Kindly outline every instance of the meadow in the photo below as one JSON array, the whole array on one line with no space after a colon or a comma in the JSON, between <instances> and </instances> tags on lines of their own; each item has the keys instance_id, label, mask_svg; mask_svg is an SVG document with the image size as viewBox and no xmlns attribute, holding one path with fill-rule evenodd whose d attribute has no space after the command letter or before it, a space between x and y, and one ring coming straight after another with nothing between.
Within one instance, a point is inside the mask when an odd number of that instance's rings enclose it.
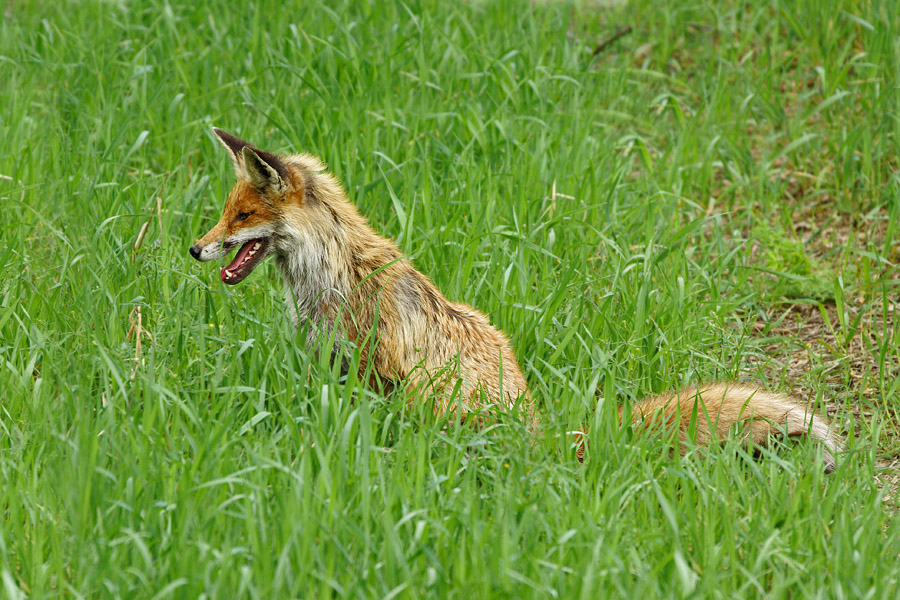
<instances>
[{"instance_id":1,"label":"meadow","mask_svg":"<svg viewBox=\"0 0 900 600\"><path fill-rule=\"evenodd\" d=\"M681 0L564 3L503 0L361 2L6 0L0 11L0 598L576 598L639 597L896 598L900 584L900 526L896 517L900 423L900 12L891 0ZM211 127L218 126L270 151L319 154L378 232L393 238L450 299L470 302L510 335L545 425L537 437L513 414L488 427L454 426L398 396L380 395L303 345L285 314L275 265L263 265L238 287L223 286L216 266L194 262L187 248L216 222L235 175ZM681 456L665 441L618 426L615 408L652 393L709 380L745 380L790 393L830 417L850 447L835 474L822 473L822 449L807 441L776 443L756 458L735 440ZM579 464L567 431L590 426L587 459Z\"/></svg>"}]
</instances>

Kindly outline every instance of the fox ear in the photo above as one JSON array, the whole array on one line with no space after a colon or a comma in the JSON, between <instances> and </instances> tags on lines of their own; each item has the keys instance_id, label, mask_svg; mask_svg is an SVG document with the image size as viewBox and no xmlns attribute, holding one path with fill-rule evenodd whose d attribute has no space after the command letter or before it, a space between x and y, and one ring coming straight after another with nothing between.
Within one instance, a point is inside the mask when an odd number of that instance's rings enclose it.
<instances>
[{"instance_id":1,"label":"fox ear","mask_svg":"<svg viewBox=\"0 0 900 600\"><path fill-rule=\"evenodd\" d=\"M228 133L217 128L212 128L219 141L228 151L233 163L236 175L239 179L244 177L244 166L243 162L242 149L250 145L249 143L238 138Z\"/></svg>"},{"instance_id":2,"label":"fox ear","mask_svg":"<svg viewBox=\"0 0 900 600\"><path fill-rule=\"evenodd\" d=\"M288 177L287 167L275 156L267 152L263 152L248 145L241 149L244 168L244 177L260 191L283 192L286 188L286 181Z\"/></svg>"}]
</instances>

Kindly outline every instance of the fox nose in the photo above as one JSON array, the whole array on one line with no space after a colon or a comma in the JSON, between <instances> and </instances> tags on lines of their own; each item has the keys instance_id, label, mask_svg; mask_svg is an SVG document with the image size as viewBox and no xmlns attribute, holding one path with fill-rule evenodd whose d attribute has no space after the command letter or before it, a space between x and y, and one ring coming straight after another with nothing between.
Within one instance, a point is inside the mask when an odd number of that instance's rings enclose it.
<instances>
[{"instance_id":1,"label":"fox nose","mask_svg":"<svg viewBox=\"0 0 900 600\"><path fill-rule=\"evenodd\" d=\"M191 246L189 250L190 253L192 257L198 260L200 259L200 256L201 250L199 246L195 244L195 245Z\"/></svg>"}]
</instances>

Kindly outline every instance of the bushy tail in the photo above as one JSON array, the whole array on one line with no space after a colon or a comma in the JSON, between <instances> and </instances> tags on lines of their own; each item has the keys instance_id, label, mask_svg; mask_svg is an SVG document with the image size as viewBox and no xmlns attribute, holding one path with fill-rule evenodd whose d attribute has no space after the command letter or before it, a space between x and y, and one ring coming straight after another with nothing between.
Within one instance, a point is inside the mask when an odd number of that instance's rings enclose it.
<instances>
[{"instance_id":1,"label":"bushy tail","mask_svg":"<svg viewBox=\"0 0 900 600\"><path fill-rule=\"evenodd\" d=\"M838 457L844 448L843 438L833 431L827 421L788 396L769 392L750 385L717 383L684 389L676 393L659 395L645 399L632 407L632 421L635 426L651 429L657 428L677 435L680 442L691 441L696 444L706 445L716 439L722 439L734 430L747 441L758 446L765 446L770 436L784 434L790 437L807 435L821 442L824 446L825 472L832 472L838 464ZM621 420L623 411L620 407L619 415Z\"/></svg>"}]
</instances>

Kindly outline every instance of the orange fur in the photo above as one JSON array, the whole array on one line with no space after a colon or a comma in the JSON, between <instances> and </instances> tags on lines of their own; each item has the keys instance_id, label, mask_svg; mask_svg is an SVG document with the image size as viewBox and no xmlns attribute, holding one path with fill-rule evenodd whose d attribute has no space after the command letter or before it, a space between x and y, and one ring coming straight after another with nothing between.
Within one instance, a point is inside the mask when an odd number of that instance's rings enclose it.
<instances>
[{"instance_id":1,"label":"orange fur","mask_svg":"<svg viewBox=\"0 0 900 600\"><path fill-rule=\"evenodd\" d=\"M238 283L267 256L273 255L286 283L286 303L295 323L308 325L308 344L313 345L328 339L344 340L360 348L360 372L373 371L381 382L391 385L406 384L415 396L432 398L437 413L457 407L463 415L476 409L481 415L495 405L508 408L521 399L529 418L534 420L533 405L524 379L506 335L491 325L487 317L471 307L447 300L429 278L415 269L392 241L377 234L348 200L343 189L316 158L305 154L277 157L219 130L214 132L229 151L238 177L219 222L190 251L199 260L215 260L240 245L236 259L221 273L224 283ZM683 443L693 430L696 443L705 444L737 427L751 443L763 445L771 434L810 435L826 445L826 469L832 470L843 443L823 419L805 409L793 399L741 384L711 384L649 398L634 406L633 422L641 427L663 427L674 432ZM461 405L451 405L458 385ZM345 346L338 342L332 350L339 355Z\"/></svg>"}]
</instances>

